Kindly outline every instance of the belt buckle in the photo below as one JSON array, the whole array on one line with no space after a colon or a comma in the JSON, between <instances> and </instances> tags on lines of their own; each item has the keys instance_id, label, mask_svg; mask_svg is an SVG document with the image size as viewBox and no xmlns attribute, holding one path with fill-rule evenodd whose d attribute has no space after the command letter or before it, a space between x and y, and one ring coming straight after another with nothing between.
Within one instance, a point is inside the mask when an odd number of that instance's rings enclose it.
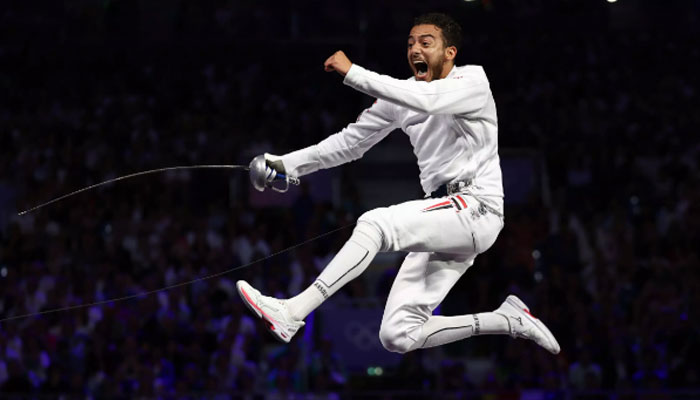
<instances>
[{"instance_id":1,"label":"belt buckle","mask_svg":"<svg viewBox=\"0 0 700 400\"><path fill-rule=\"evenodd\" d=\"M461 181L448 183L446 184L446 188L448 195L452 195L460 192L464 189L471 185L471 180L467 181Z\"/></svg>"},{"instance_id":2,"label":"belt buckle","mask_svg":"<svg viewBox=\"0 0 700 400\"><path fill-rule=\"evenodd\" d=\"M455 194L458 190L458 184L459 182L450 183L452 182L446 184L446 189L448 196L451 195Z\"/></svg>"}]
</instances>

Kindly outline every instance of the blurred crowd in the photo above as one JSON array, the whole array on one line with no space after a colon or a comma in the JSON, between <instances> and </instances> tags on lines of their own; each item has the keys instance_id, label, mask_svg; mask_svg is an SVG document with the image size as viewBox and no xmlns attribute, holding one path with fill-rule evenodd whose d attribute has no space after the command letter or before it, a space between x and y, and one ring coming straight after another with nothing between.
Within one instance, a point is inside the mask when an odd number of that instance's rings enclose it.
<instances>
[{"instance_id":1,"label":"blurred crowd","mask_svg":"<svg viewBox=\"0 0 700 400\"><path fill-rule=\"evenodd\" d=\"M440 312L451 315L495 309L509 292L519 294L551 328L563 348L555 357L528 342L500 337L479 337L440 348L406 354L377 381L347 367L320 320L289 345L278 345L247 312L235 293L235 280L246 279L266 293L287 298L309 284L349 236L352 224L365 208L352 182L343 184L344 204L321 203L304 191L290 207L259 207L251 202L246 177L225 171L181 171L130 180L80 195L18 218L16 212L86 185L144 169L193 164L244 163L264 151L280 153L316 142L349 122L373 100L344 87L336 75L321 73L322 60L338 48L345 48L353 61L392 76L406 77L404 39L417 4L393 14L391 1L369 13L366 8L285 3L284 7L222 1L217 6L171 5L156 14L157 3L127 1L98 3L66 2L38 14L17 2L2 15L3 31L17 36L0 44L0 283L0 393L109 398L337 398L366 389L387 400L393 391L420 398L427 393L499 393L502 398L515 398L525 390L544 390L547 398L565 398L566 390L583 391L579 398L606 398L601 391L700 389L700 314L700 190L699 35L681 29L582 29L578 26L554 32L538 27L482 30L467 26L460 62L485 65L499 110L501 148L540 150L545 162L544 191L524 204L506 204L506 225L494 247L480 257L447 298ZM350 300L386 296L387 279L374 286L362 276L343 291ZM499 1L453 10L497 23ZM527 18L551 18L519 9ZM335 233L295 246L334 229ZM57 313L51 310L93 304ZM322 23L310 24L315 11ZM480 375L472 365L486 365Z\"/></svg>"}]
</instances>

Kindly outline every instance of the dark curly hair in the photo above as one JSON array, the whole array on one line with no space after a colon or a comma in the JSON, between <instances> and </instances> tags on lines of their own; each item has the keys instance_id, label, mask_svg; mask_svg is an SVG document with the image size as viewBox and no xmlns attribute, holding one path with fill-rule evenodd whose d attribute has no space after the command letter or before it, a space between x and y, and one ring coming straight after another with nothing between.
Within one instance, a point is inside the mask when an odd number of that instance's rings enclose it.
<instances>
[{"instance_id":1,"label":"dark curly hair","mask_svg":"<svg viewBox=\"0 0 700 400\"><path fill-rule=\"evenodd\" d=\"M414 20L413 26L426 24L435 26L440 29L445 43L445 47L453 46L458 49L460 48L462 37L462 30L460 25L450 16L442 13L429 13L418 16Z\"/></svg>"}]
</instances>

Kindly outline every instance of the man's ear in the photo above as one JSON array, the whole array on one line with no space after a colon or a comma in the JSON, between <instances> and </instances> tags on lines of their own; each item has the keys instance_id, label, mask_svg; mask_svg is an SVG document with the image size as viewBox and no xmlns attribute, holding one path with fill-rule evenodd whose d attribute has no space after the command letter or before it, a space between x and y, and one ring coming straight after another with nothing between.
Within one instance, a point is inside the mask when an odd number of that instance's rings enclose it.
<instances>
[{"instance_id":1,"label":"man's ear","mask_svg":"<svg viewBox=\"0 0 700 400\"><path fill-rule=\"evenodd\" d=\"M448 46L445 51L445 55L447 60L452 61L455 59L457 52L457 48L454 46Z\"/></svg>"}]
</instances>

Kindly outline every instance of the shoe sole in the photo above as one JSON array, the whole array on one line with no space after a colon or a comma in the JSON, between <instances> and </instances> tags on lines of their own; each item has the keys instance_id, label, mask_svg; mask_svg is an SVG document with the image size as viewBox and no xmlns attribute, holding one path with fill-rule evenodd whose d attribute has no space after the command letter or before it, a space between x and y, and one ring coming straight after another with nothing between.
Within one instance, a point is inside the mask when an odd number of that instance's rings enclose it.
<instances>
[{"instance_id":1,"label":"shoe sole","mask_svg":"<svg viewBox=\"0 0 700 400\"><path fill-rule=\"evenodd\" d=\"M289 341L282 337L283 333L278 334L279 328L279 324L274 319L269 316L264 312L254 303L250 297L240 285L237 285L237 290L241 298L248 309L252 312L260 319L265 323L263 324L269 333L279 341L283 343L289 343Z\"/></svg>"},{"instance_id":2,"label":"shoe sole","mask_svg":"<svg viewBox=\"0 0 700 400\"><path fill-rule=\"evenodd\" d=\"M544 335L550 343L556 345L556 352L552 351L548 349L547 350L554 354L558 354L560 351L560 347L557 340L551 332L544 323L535 317L530 313L529 308L524 302L514 295L509 295L506 300L506 302L516 309L517 312L523 317L534 324Z\"/></svg>"}]
</instances>

